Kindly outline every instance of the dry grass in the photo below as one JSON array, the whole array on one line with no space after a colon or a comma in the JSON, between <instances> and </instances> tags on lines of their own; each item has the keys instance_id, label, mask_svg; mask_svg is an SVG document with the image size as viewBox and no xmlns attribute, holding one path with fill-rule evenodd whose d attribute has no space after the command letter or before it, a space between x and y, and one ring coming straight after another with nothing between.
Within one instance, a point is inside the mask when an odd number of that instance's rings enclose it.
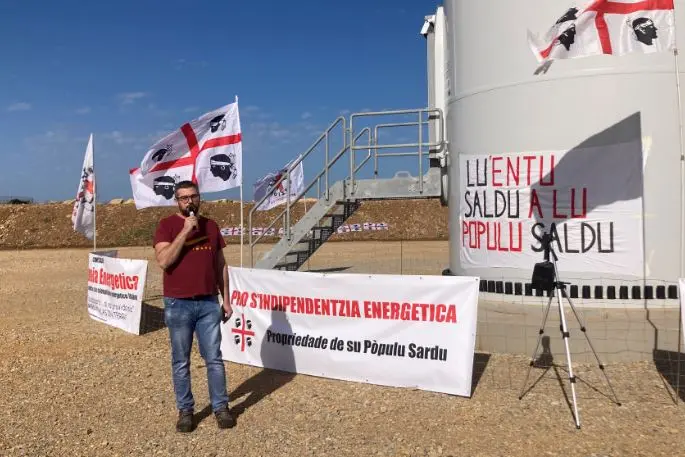
<instances>
[{"instance_id":1,"label":"dry grass","mask_svg":"<svg viewBox=\"0 0 685 457\"><path fill-rule=\"evenodd\" d=\"M447 240L447 210L437 199L426 200L395 200L362 202L360 209L347 220L346 224L387 223L389 230L353 232L336 234L328 241ZM42 204L38 205L0 205L0 249L56 248L92 247L92 242L72 230L71 219L72 206L68 204ZM98 247L121 246L146 246L151 244L154 231L160 218L176 211L176 207L160 207L137 210L133 204L98 204L97 215ZM217 221L221 227L240 227L240 202L203 202L201 213ZM256 212L252 227L267 227L285 208L281 206L271 210ZM304 213L305 205L301 202L293 208L291 220L294 225ZM244 224L247 229L250 204L244 204ZM226 237L229 244L239 243L239 236ZM267 243L278 239L272 236L263 238ZM282 223L279 219L273 227L280 228Z\"/></svg>"},{"instance_id":2,"label":"dry grass","mask_svg":"<svg viewBox=\"0 0 685 457\"><path fill-rule=\"evenodd\" d=\"M569 390L565 372L560 371L563 389L552 370L521 402L517 398L528 366L526 357L477 354L474 396L469 399L431 393L286 374L227 362L231 405L240 413L236 429L219 431L211 415L205 418L194 433L182 436L174 431L175 414L166 328L161 328L137 337L91 320L86 311L87 250L0 251L0 428L0 456L85 455L232 455L319 455L588 456L638 456L683 455L685 419L682 402L676 407L670 389L650 362L608 365L607 371L624 406L617 406L604 396L608 387L593 367L580 367L578 388L582 430L576 430L563 392ZM313 268L354 266L349 270L396 269L385 243L337 243L327 245L312 260ZM405 273L425 273L446 265L446 242L404 243L404 256L417 256L417 262L405 262ZM204 367L196 348L193 354L193 390L200 410L208 404ZM151 262L146 295L151 306L159 306L160 270ZM150 248L122 248L121 256L153 259ZM232 246L226 249L231 263L237 263L237 250Z\"/></svg>"}]
</instances>

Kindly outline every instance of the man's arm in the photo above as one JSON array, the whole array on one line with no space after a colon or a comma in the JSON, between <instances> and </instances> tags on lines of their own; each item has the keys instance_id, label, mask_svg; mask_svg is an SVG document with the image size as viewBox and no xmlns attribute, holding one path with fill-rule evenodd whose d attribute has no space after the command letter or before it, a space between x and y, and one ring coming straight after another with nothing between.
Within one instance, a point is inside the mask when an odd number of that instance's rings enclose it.
<instances>
[{"instance_id":1,"label":"man's arm","mask_svg":"<svg viewBox=\"0 0 685 457\"><path fill-rule=\"evenodd\" d=\"M229 287L228 270L224 255L222 250L219 250L217 256L216 268L217 286L223 298L223 307L226 313L226 318L230 318L232 314L232 307L230 306Z\"/></svg>"},{"instance_id":2,"label":"man's arm","mask_svg":"<svg viewBox=\"0 0 685 457\"><path fill-rule=\"evenodd\" d=\"M189 232L184 229L175 238L172 243L166 242L160 242L155 245L156 260L161 268L165 270L176 261L187 238Z\"/></svg>"},{"instance_id":3,"label":"man's arm","mask_svg":"<svg viewBox=\"0 0 685 457\"><path fill-rule=\"evenodd\" d=\"M165 270L170 266L175 263L179 256L182 248L188 236L197 225L197 218L193 216L186 218L184 225L180 233L174 238L172 242L166 241L160 241L165 239L167 240L171 237L166 235L160 225L154 240L160 239L155 245L156 259L160 267Z\"/></svg>"}]
</instances>

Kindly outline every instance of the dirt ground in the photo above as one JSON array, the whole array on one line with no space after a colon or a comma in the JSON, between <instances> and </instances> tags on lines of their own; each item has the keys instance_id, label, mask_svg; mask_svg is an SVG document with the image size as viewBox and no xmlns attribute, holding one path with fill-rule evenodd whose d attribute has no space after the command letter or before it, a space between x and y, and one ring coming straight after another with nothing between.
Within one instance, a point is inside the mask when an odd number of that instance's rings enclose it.
<instances>
[{"instance_id":1,"label":"dirt ground","mask_svg":"<svg viewBox=\"0 0 685 457\"><path fill-rule=\"evenodd\" d=\"M344 224L386 224L387 229L354 231L334 234L328 241L376 241L399 240L411 241L448 240L448 208L442 206L437 199L363 201L358 210ZM73 230L71 221L72 203L64 203L16 205L0 205L0 249L75 248L92 246L92 242ZM152 242L154 230L160 218L177 211L177 207L156 207L137 210L132 203L97 204L97 247L128 246L145 246ZM223 228L240 227L240 202L232 201L202 202L200 213L215 220ZM267 228L285 208L280 206L267 211L255 211L252 228ZM301 201L292 208L291 221L294 225L315 202L309 198L307 202ZM250 202L243 206L244 227L249 229L249 213L252 207ZM225 236L226 243L235 244L240 243L240 236ZM279 238L266 235L262 240L271 244ZM281 220L276 220L273 229L281 228ZM245 235L246 244L249 238Z\"/></svg>"},{"instance_id":2,"label":"dirt ground","mask_svg":"<svg viewBox=\"0 0 685 457\"><path fill-rule=\"evenodd\" d=\"M517 399L529 364L526 356L476 353L473 397L469 398L288 374L226 362L231 405L240 414L233 430L220 430L206 408L208 404L205 370L196 347L193 353L193 388L202 422L192 434L179 434L173 429L176 416L172 386L167 330L158 327L138 337L93 321L86 312L87 249L0 251L0 456L158 455L231 456L289 455L538 456L672 456L685 454L685 408L651 362L609 364L606 370L623 406L612 403L607 385L596 366L578 367L577 391L582 429L576 430L565 394L571 396L566 372L552 370L521 400ZM345 268L349 271L438 274L447 263L447 242L405 242L401 247L390 242L329 243L311 260L311 269ZM145 301L153 307L160 307L161 277L159 268L151 262ZM121 257L153 259L151 248L121 248ZM226 249L230 264L238 263L238 249L233 245ZM533 377L541 376L542 370L534 370Z\"/></svg>"}]
</instances>

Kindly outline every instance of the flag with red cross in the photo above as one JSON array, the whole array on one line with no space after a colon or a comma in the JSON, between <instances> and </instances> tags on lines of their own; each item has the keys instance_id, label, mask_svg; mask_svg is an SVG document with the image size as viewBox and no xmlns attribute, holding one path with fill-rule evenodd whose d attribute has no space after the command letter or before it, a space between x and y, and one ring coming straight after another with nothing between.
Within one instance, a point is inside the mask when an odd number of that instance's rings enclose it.
<instances>
[{"instance_id":1,"label":"flag with red cross","mask_svg":"<svg viewBox=\"0 0 685 457\"><path fill-rule=\"evenodd\" d=\"M209 112L183 125L155 143L145 154L139 167L130 170L130 180L135 204L138 209L156 206L171 206L176 204L173 197L176 183L183 180L189 180L197 183L200 193L215 192L238 187L242 184L242 138L238 105L237 101Z\"/></svg>"},{"instance_id":2,"label":"flag with red cross","mask_svg":"<svg viewBox=\"0 0 685 457\"><path fill-rule=\"evenodd\" d=\"M632 53L639 53L643 54L670 51L676 48L675 27L674 0L592 0L583 7L572 6L565 11L547 31L541 39L528 30L528 42L538 62L543 63L558 59L568 59L607 54L619 56Z\"/></svg>"}]
</instances>

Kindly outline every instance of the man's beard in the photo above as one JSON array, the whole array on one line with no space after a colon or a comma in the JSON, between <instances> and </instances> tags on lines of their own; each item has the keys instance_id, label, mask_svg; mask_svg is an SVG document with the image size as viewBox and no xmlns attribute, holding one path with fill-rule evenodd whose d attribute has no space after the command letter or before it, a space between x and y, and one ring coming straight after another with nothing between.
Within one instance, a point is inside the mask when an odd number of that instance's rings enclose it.
<instances>
[{"instance_id":1,"label":"man's beard","mask_svg":"<svg viewBox=\"0 0 685 457\"><path fill-rule=\"evenodd\" d=\"M185 209L181 209L181 213L186 217L189 217L191 211L195 213L193 214L197 215L198 211L196 206L192 204L188 205Z\"/></svg>"}]
</instances>

